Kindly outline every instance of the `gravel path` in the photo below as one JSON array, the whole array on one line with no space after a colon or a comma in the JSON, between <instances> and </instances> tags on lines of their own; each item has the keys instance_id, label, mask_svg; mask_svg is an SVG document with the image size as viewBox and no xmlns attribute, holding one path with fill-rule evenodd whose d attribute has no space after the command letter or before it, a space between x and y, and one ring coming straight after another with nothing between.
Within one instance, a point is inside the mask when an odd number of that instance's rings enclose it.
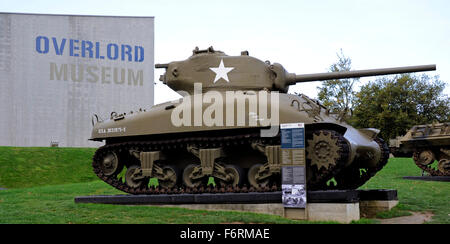
<instances>
[{"instance_id":1,"label":"gravel path","mask_svg":"<svg viewBox=\"0 0 450 244\"><path fill-rule=\"evenodd\" d=\"M387 219L379 219L382 225L383 224L422 224L428 221L430 221L433 215L431 212L410 212L413 214L410 216L405 216Z\"/></svg>"}]
</instances>

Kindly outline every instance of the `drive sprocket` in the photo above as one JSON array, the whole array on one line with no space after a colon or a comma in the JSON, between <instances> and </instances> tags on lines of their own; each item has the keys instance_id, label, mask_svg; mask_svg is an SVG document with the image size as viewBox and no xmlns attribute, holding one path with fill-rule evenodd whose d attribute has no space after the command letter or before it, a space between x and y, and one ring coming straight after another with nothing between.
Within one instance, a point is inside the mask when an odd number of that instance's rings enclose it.
<instances>
[{"instance_id":1,"label":"drive sprocket","mask_svg":"<svg viewBox=\"0 0 450 244\"><path fill-rule=\"evenodd\" d=\"M308 181L308 188L314 190L319 189L330 179L335 175L338 174L348 161L349 153L349 145L346 139L338 132L331 130L315 130L309 140L307 137L306 150L306 156L308 172L311 175Z\"/></svg>"},{"instance_id":2,"label":"drive sprocket","mask_svg":"<svg viewBox=\"0 0 450 244\"><path fill-rule=\"evenodd\" d=\"M338 160L340 157L340 148L338 144L338 138L335 134L334 136L332 131L319 130L313 134L313 138L310 140L308 140L307 155L307 159L311 159L311 166L315 165L319 170L323 168L327 169L331 166L336 165Z\"/></svg>"}]
</instances>

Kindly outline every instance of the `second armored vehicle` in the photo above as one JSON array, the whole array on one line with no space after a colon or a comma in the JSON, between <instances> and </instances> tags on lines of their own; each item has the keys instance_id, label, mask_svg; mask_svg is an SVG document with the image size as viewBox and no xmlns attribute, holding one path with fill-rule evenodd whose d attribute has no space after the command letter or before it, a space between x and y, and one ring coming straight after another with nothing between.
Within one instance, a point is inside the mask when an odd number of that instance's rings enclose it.
<instances>
[{"instance_id":1,"label":"second armored vehicle","mask_svg":"<svg viewBox=\"0 0 450 244\"><path fill-rule=\"evenodd\" d=\"M205 50L194 49L192 56L185 60L163 64L157 64L155 68L163 68L167 71L159 80L184 96L180 100L154 105L150 110L126 114L112 113L110 119L95 123L90 140L106 142L95 153L92 165L99 178L120 190L134 194L148 194L164 192L175 193L184 192L225 191L236 192L276 190L280 188L280 138L278 130L281 123L305 123L306 136L306 173L308 189L328 189L332 187L354 189L362 185L387 163L389 152L387 144L378 136L378 129L356 129L341 121L340 116L334 115L317 101L304 95L286 94L290 85L302 82L435 70L435 65L299 75L287 72L279 63L264 62L248 55L246 50L239 56L229 56L211 47ZM149 186L149 178L156 178L159 185L156 189ZM325 183L334 177L337 182L337 186L329 186ZM206 186L212 176L217 187L213 188Z\"/></svg>"},{"instance_id":2,"label":"second armored vehicle","mask_svg":"<svg viewBox=\"0 0 450 244\"><path fill-rule=\"evenodd\" d=\"M424 171L433 176L450 176L450 122L440 123L413 126L404 136L389 141L392 154L397 157L412 157L416 165ZM437 167L432 167L432 164L437 160Z\"/></svg>"}]
</instances>

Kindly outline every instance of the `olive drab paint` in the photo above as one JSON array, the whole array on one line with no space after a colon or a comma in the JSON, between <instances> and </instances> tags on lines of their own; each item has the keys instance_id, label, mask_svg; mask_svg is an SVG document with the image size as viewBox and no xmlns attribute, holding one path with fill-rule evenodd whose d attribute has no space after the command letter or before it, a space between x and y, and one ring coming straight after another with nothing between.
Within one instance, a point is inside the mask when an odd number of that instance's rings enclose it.
<instances>
[{"instance_id":1,"label":"olive drab paint","mask_svg":"<svg viewBox=\"0 0 450 244\"><path fill-rule=\"evenodd\" d=\"M388 161L389 149L384 141L377 136L379 130L372 128L356 129L342 121L342 116L332 113L319 102L304 95L286 94L290 85L303 82L435 70L436 65L429 65L315 74L296 74L287 72L281 64L265 62L250 56L248 51L243 51L240 55L230 56L211 47L203 50L195 48L191 56L184 60L155 65L156 68L165 68L165 73L159 78L162 82L184 97L177 100L156 105L148 110L135 113L112 113L109 119L96 120L90 139L94 141L106 141L106 146L96 151L93 164L94 172L103 180L120 190L133 194L151 194L155 192L146 185L150 177L156 177L165 191L180 193L179 189L201 191L205 189L208 177L212 177L231 192L238 191L244 182L261 191L281 188L281 182L279 178L283 164L288 157L292 163L292 173L303 177L293 177L302 180L310 190L334 189L327 182L334 177L337 184L334 188L356 189L378 172ZM290 151L280 147L280 124L300 123L305 126L301 148ZM117 175L126 166L125 182L117 180ZM297 193L302 192L301 187L293 189ZM365 174L359 174L361 168L365 169ZM127 161L130 156L135 161Z\"/></svg>"},{"instance_id":2,"label":"olive drab paint","mask_svg":"<svg viewBox=\"0 0 450 244\"><path fill-rule=\"evenodd\" d=\"M0 145L9 146L50 146L50 144L67 147L77 147L98 146L102 144L88 140L92 127L92 115L96 114L99 118L106 118L110 116L111 111L127 111L151 108L154 101L154 17L81 16L75 15L59 15L0 13L0 111L2 115L0 119Z\"/></svg>"}]
</instances>

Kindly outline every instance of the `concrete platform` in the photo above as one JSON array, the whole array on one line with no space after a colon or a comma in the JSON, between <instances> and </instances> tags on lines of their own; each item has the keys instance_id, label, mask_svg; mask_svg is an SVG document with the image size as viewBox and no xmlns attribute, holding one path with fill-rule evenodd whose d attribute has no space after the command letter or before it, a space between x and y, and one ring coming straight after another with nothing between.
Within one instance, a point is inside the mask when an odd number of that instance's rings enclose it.
<instances>
[{"instance_id":1,"label":"concrete platform","mask_svg":"<svg viewBox=\"0 0 450 244\"><path fill-rule=\"evenodd\" d=\"M196 194L171 194L149 195L104 195L82 196L75 197L75 203L91 203L114 204L139 205L147 205L174 204L178 205L183 204L236 204L267 203L281 203L281 192L266 192L264 193L256 192L250 193L218 193L214 194L210 193Z\"/></svg>"},{"instance_id":2,"label":"concrete platform","mask_svg":"<svg viewBox=\"0 0 450 244\"><path fill-rule=\"evenodd\" d=\"M359 205L360 209L360 216L366 218L374 218L378 212L388 211L394 207L398 204L398 200L390 200L382 201L384 200L375 201L371 200L373 201L360 201Z\"/></svg>"},{"instance_id":3,"label":"concrete platform","mask_svg":"<svg viewBox=\"0 0 450 244\"><path fill-rule=\"evenodd\" d=\"M397 190L380 189L382 190L358 190L360 198L359 204L360 210L360 217L371 218L375 217L378 212L388 211L398 204Z\"/></svg>"},{"instance_id":4,"label":"concrete platform","mask_svg":"<svg viewBox=\"0 0 450 244\"><path fill-rule=\"evenodd\" d=\"M81 196L74 197L75 203L91 203L114 204L139 205L160 204L237 204L244 203L248 204L275 203L281 203L282 195L281 191L277 191L273 192L262 192L240 193L217 193L187 194L170 194L148 195L103 195ZM359 193L355 190L338 190L334 191L309 191L307 194L308 203L336 203L357 202L359 199Z\"/></svg>"},{"instance_id":5,"label":"concrete platform","mask_svg":"<svg viewBox=\"0 0 450 244\"><path fill-rule=\"evenodd\" d=\"M406 176L402 178L404 179L413 180L432 181L437 181L450 182L450 176Z\"/></svg>"},{"instance_id":6,"label":"concrete platform","mask_svg":"<svg viewBox=\"0 0 450 244\"><path fill-rule=\"evenodd\" d=\"M308 220L315 221L336 221L342 223L349 223L354 220L360 220L360 214L359 201L354 203L312 203L307 205L307 212Z\"/></svg>"},{"instance_id":7,"label":"concrete platform","mask_svg":"<svg viewBox=\"0 0 450 244\"><path fill-rule=\"evenodd\" d=\"M230 211L252 212L254 213L271 214L276 215L284 217L284 206L280 203L270 203L248 204L243 203L241 204L171 204L157 205L163 207L176 207L197 210Z\"/></svg>"},{"instance_id":8,"label":"concrete platform","mask_svg":"<svg viewBox=\"0 0 450 244\"><path fill-rule=\"evenodd\" d=\"M398 203L396 190L339 190L335 191L308 191L307 196L307 205L306 209L298 209L284 208L281 200L282 192L268 192L262 193L258 192L248 193L228 193L212 194L208 193L200 194L186 194L170 195L166 194L156 195L110 195L80 196L75 198L75 203L125 204L128 205L155 205L163 207L178 207L190 209L205 210L241 211L268 214L273 214L292 219L300 219L316 221L335 221L343 223L348 223L354 220L359 220L361 216L365 217L380 211L388 210Z\"/></svg>"},{"instance_id":9,"label":"concrete platform","mask_svg":"<svg viewBox=\"0 0 450 244\"><path fill-rule=\"evenodd\" d=\"M202 204L158 205L162 207L177 207L196 210L230 211L240 211L257 213L278 215L279 216L297 220L326 221L334 221L342 223L350 223L351 221L360 219L360 213L359 202L354 203L308 203L306 209L302 209L284 208L283 204L279 203L246 204Z\"/></svg>"}]
</instances>

